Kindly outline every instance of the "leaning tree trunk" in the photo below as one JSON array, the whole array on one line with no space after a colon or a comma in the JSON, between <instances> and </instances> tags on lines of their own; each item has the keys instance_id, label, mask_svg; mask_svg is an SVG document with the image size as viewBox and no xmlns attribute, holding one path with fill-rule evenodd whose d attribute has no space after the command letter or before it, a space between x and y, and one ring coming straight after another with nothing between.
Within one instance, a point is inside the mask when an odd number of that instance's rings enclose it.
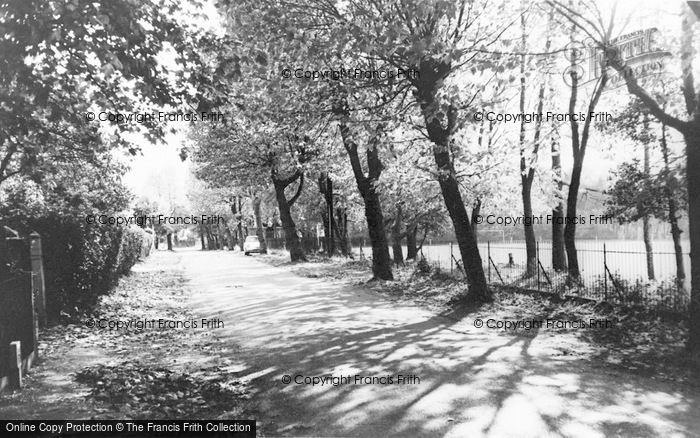
<instances>
[{"instance_id":1,"label":"leaning tree trunk","mask_svg":"<svg viewBox=\"0 0 700 438\"><path fill-rule=\"evenodd\" d=\"M439 173L438 180L446 207L452 221L467 279L469 285L467 298L476 302L489 302L493 299L487 284L476 239L471 225L471 221L462 198L450 155L450 135L456 124L456 110L452 105L447 110L447 128L443 128L440 121L433 113L435 105L435 89L422 90L418 89L421 100L421 108L427 129L428 135L433 144L433 154ZM426 69L426 74L433 69L427 67L421 69L421 73ZM435 83L428 86L434 87Z\"/></svg>"},{"instance_id":2,"label":"leaning tree trunk","mask_svg":"<svg viewBox=\"0 0 700 438\"><path fill-rule=\"evenodd\" d=\"M296 227L291 212L291 206L296 200L300 194L303 186L303 174L298 173L292 177L285 179L280 179L273 173L273 181L280 217L285 235L285 242L292 262L301 261L307 261L298 236ZM298 179L299 179L299 186L296 193L292 199L288 200L285 194L285 188Z\"/></svg>"},{"instance_id":3,"label":"leaning tree trunk","mask_svg":"<svg viewBox=\"0 0 700 438\"><path fill-rule=\"evenodd\" d=\"M471 226L470 220L460 194L457 180L452 176L440 177L439 182L447 210L452 220L469 285L469 295L477 302L487 302L492 300L491 293L488 289L478 248ZM450 163L446 153L434 151L435 158L439 168Z\"/></svg>"}]
</instances>

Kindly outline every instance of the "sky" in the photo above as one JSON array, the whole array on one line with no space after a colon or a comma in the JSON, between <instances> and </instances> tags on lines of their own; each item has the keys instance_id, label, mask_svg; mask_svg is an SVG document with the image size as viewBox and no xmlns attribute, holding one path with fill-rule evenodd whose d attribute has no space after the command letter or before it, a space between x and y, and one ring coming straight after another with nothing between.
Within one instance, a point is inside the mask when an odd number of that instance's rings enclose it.
<instances>
[{"instance_id":1,"label":"sky","mask_svg":"<svg viewBox=\"0 0 700 438\"><path fill-rule=\"evenodd\" d=\"M153 144L141 137L135 135L132 141L141 147L141 154L134 157L125 157L131 168L124 178L124 182L138 197L143 196L149 199L161 201L163 209L169 208L166 204L188 206L190 202L187 198L188 190L192 183L193 176L190 170L191 162L188 160L183 162L179 155L185 137L183 133L167 135L163 144Z\"/></svg>"}]
</instances>

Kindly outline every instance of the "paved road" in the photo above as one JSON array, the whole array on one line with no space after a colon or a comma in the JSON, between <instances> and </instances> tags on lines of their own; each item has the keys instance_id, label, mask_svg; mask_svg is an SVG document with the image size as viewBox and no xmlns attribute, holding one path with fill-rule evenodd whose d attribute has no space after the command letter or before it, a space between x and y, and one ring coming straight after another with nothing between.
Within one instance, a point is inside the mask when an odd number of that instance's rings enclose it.
<instances>
[{"instance_id":1,"label":"paved road","mask_svg":"<svg viewBox=\"0 0 700 438\"><path fill-rule=\"evenodd\" d=\"M611 436L700 436L700 395L669 384L595 366L582 355L547 336L509 337L473 328L469 316L460 322L414 307L392 303L377 294L320 280L300 277L282 268L269 266L250 257L224 252L182 251L184 265L192 288L192 309L202 317L221 318L226 327L214 330L220 341L240 344L233 369L252 389L261 411L259 420L269 434L297 436L524 437L566 436L594 437ZM284 377L350 376L353 384L314 386L310 384L282 383ZM394 384L355 384L355 375L378 378L392 376ZM416 376L414 383L397 384L397 375Z\"/></svg>"}]
</instances>

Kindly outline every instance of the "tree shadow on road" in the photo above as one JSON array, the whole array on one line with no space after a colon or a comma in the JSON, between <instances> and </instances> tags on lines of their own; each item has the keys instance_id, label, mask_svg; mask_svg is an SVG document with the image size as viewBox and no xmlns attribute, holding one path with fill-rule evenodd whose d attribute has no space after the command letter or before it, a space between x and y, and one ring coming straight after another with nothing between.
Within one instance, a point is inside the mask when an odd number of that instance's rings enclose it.
<instances>
[{"instance_id":1,"label":"tree shadow on road","mask_svg":"<svg viewBox=\"0 0 700 438\"><path fill-rule=\"evenodd\" d=\"M363 436L491 436L594 435L651 436L700 430L700 421L695 414L700 404L700 397L663 383L597 367L584 356L563 353L552 337L541 338L537 329L511 336L472 327L472 308L460 308L438 316L419 308L391 303L375 293L360 289L296 276L273 267L260 266L231 274L211 267L201 270L217 280L196 283L207 290L193 303L198 312L219 315L227 324L226 329L216 332L222 342L238 342L244 351L237 377L249 380L261 413L261 421L273 434ZM376 384L313 385L304 383L304 377L330 376L418 376L420 383L409 384ZM226 282L242 283L242 287L226 288ZM290 375L292 383L284 384L281 377Z\"/></svg>"}]
</instances>

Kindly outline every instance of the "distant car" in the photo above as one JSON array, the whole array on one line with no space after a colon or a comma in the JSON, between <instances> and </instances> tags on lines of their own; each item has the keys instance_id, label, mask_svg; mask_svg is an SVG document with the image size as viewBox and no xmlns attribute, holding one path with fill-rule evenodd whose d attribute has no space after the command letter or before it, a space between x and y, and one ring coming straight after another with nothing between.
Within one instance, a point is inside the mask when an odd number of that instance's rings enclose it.
<instances>
[{"instance_id":1,"label":"distant car","mask_svg":"<svg viewBox=\"0 0 700 438\"><path fill-rule=\"evenodd\" d=\"M253 253L265 253L265 250L263 249L257 236L248 236L244 243L244 254L247 256Z\"/></svg>"}]
</instances>

